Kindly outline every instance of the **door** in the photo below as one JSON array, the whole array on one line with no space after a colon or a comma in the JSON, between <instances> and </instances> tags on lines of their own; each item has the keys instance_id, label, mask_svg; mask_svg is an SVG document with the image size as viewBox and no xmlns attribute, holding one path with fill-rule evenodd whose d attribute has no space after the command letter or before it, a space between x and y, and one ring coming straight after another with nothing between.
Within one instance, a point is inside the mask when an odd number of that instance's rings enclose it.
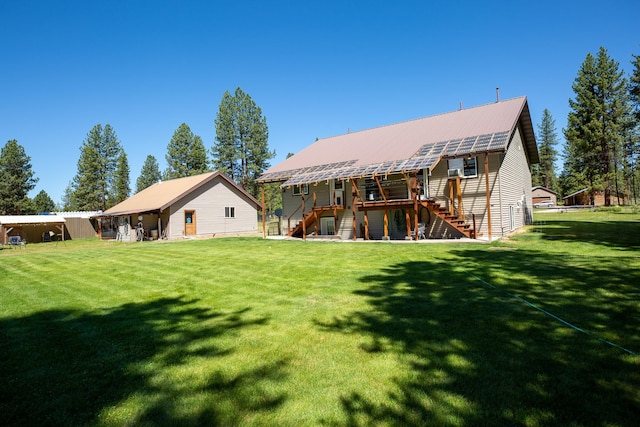
<instances>
[{"instance_id":1,"label":"door","mask_svg":"<svg viewBox=\"0 0 640 427\"><path fill-rule=\"evenodd\" d=\"M332 215L331 217L322 217L320 218L320 222L321 230L320 231L321 235L335 235L335 219Z\"/></svg>"},{"instance_id":2,"label":"door","mask_svg":"<svg viewBox=\"0 0 640 427\"><path fill-rule=\"evenodd\" d=\"M185 211L185 223L184 234L187 235L195 235L196 233L196 215L195 211L191 210L187 211Z\"/></svg>"}]
</instances>

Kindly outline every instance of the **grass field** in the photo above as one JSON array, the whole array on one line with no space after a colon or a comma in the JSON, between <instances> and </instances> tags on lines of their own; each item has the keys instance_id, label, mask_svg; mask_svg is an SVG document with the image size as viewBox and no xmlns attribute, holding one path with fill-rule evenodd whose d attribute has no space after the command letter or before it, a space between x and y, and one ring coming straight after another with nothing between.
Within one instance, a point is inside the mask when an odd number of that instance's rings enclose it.
<instances>
[{"instance_id":1,"label":"grass field","mask_svg":"<svg viewBox=\"0 0 640 427\"><path fill-rule=\"evenodd\" d=\"M107 425L280 425L368 426L373 425L519 425L528 426L567 425L636 426L640 409L640 253L640 213L582 212L560 214L535 214L536 224L526 232L492 244L442 244L286 241L234 238L190 241L133 243L89 241L27 245L26 249L0 250L0 425Z\"/></svg>"}]
</instances>

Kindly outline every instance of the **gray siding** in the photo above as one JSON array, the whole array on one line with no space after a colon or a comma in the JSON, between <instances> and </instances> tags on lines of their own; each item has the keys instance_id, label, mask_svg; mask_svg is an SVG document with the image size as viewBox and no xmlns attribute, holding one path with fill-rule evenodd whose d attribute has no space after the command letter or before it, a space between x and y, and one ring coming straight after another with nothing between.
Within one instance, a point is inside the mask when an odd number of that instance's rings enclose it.
<instances>
[{"instance_id":1,"label":"gray siding","mask_svg":"<svg viewBox=\"0 0 640 427\"><path fill-rule=\"evenodd\" d=\"M522 141L521 131L518 127L510 143L499 170L498 181L498 199L500 208L497 214L497 221L493 222L495 234L502 236L518 228L531 223L532 217L531 176L525 151ZM515 227L511 227L511 212L514 213L513 223ZM492 204L496 195L495 193L492 198Z\"/></svg>"},{"instance_id":2,"label":"gray siding","mask_svg":"<svg viewBox=\"0 0 640 427\"><path fill-rule=\"evenodd\" d=\"M175 203L170 208L168 238L177 238L185 235L184 220L184 211L189 210L195 211L196 235L200 236L218 234L229 234L257 232L257 211L255 206L224 180L218 177L200 188L192 192L182 199ZM225 218L225 207L235 207L235 218Z\"/></svg>"}]
</instances>

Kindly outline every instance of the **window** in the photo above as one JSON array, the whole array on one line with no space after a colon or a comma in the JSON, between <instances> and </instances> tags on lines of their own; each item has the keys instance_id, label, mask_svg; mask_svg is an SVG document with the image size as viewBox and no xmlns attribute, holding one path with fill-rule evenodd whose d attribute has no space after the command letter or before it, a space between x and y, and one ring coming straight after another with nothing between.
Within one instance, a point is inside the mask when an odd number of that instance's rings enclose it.
<instances>
[{"instance_id":1,"label":"window","mask_svg":"<svg viewBox=\"0 0 640 427\"><path fill-rule=\"evenodd\" d=\"M304 192L304 194L307 195L309 194L309 189L307 184L302 184L304 185L293 185L293 195L301 195L302 193L303 190Z\"/></svg>"},{"instance_id":2,"label":"window","mask_svg":"<svg viewBox=\"0 0 640 427\"><path fill-rule=\"evenodd\" d=\"M477 161L476 157L471 157L467 158L460 158L452 159L448 160L448 169L457 169L462 170L463 174L465 178L477 177Z\"/></svg>"},{"instance_id":3,"label":"window","mask_svg":"<svg viewBox=\"0 0 640 427\"><path fill-rule=\"evenodd\" d=\"M225 218L235 218L235 207L225 207Z\"/></svg>"}]
</instances>

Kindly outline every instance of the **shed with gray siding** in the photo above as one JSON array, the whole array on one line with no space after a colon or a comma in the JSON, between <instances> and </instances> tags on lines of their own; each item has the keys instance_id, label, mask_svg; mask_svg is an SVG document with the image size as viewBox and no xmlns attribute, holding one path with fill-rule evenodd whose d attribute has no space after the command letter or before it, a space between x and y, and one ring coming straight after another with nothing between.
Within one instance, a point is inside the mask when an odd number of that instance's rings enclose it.
<instances>
[{"instance_id":1,"label":"shed with gray siding","mask_svg":"<svg viewBox=\"0 0 640 427\"><path fill-rule=\"evenodd\" d=\"M217 235L233 235L257 232L257 210L260 205L258 201L224 174L216 171L193 176L158 182L101 214L99 231L102 238L111 238L133 242L141 236L145 239L155 240L163 237L171 239L186 237L211 237Z\"/></svg>"}]
</instances>

